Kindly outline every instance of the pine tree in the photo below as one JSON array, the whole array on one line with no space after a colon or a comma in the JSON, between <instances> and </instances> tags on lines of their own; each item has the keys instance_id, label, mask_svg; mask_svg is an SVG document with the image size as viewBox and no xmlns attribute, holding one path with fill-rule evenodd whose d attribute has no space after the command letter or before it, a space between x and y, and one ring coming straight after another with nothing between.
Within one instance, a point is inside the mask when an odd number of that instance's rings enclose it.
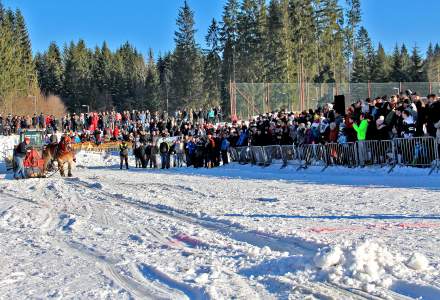
<instances>
[{"instance_id":1,"label":"pine tree","mask_svg":"<svg viewBox=\"0 0 440 300\"><path fill-rule=\"evenodd\" d=\"M374 62L374 50L371 43L367 30L362 26L359 30L358 35L356 39L356 46L353 63L352 82L360 83L369 81L371 77L371 68Z\"/></svg>"},{"instance_id":2,"label":"pine tree","mask_svg":"<svg viewBox=\"0 0 440 300\"><path fill-rule=\"evenodd\" d=\"M114 86L114 90L113 92L115 96L114 102L119 109L135 109L140 108L145 101L145 79L147 70L143 56L138 52L134 46L126 42L116 51L113 64L114 76L112 76L112 81Z\"/></svg>"},{"instance_id":3,"label":"pine tree","mask_svg":"<svg viewBox=\"0 0 440 300\"><path fill-rule=\"evenodd\" d=\"M316 30L315 25L316 24L315 15L311 0L291 0L289 4L289 10L291 30L291 37L294 51L296 54L294 58L296 65L296 77L300 83L303 82L307 82L311 75L311 71L310 70L314 68L314 62L313 55L314 57L315 34Z\"/></svg>"},{"instance_id":4,"label":"pine tree","mask_svg":"<svg viewBox=\"0 0 440 300\"><path fill-rule=\"evenodd\" d=\"M404 76L402 82L407 82L412 81L411 68L411 61L407 48L405 44L402 44L401 51L400 50L402 63L402 68Z\"/></svg>"},{"instance_id":5,"label":"pine tree","mask_svg":"<svg viewBox=\"0 0 440 300\"><path fill-rule=\"evenodd\" d=\"M344 50L344 32L342 27L343 19L343 13L336 0L323 0L316 2L315 10L316 34L319 45L316 50L316 63L317 71L320 72L324 69L331 71L331 75L339 77L339 81L343 81L343 74L345 69Z\"/></svg>"},{"instance_id":6,"label":"pine tree","mask_svg":"<svg viewBox=\"0 0 440 300\"><path fill-rule=\"evenodd\" d=\"M24 97L30 94L33 94L37 86L37 83L34 64L29 37L24 19L19 9L15 13L9 9L5 9L0 2L0 106L3 106L3 109L11 109L14 100L20 97Z\"/></svg>"},{"instance_id":7,"label":"pine tree","mask_svg":"<svg viewBox=\"0 0 440 300\"><path fill-rule=\"evenodd\" d=\"M202 64L200 50L195 40L194 13L190 8L186 0L180 9L176 23L178 28L175 34L175 40L176 46L173 57L172 70L172 85L173 89L171 105L172 108L196 106L196 104L202 97Z\"/></svg>"},{"instance_id":8,"label":"pine tree","mask_svg":"<svg viewBox=\"0 0 440 300\"><path fill-rule=\"evenodd\" d=\"M365 54L361 49L357 48L356 49L354 55L352 78L352 82L357 83L363 83L368 82L369 78L369 70L366 59Z\"/></svg>"},{"instance_id":9,"label":"pine tree","mask_svg":"<svg viewBox=\"0 0 440 300\"><path fill-rule=\"evenodd\" d=\"M159 76L158 72L157 67L154 61L154 54L152 49L150 47L149 51L147 67L147 73L145 83L146 96L146 100L145 107L142 107L142 109L148 109L154 111L158 111L161 107L161 102L159 96Z\"/></svg>"},{"instance_id":10,"label":"pine tree","mask_svg":"<svg viewBox=\"0 0 440 300\"><path fill-rule=\"evenodd\" d=\"M62 88L62 81L63 71L61 53L57 45L53 41L49 47L47 52L43 54L38 54L35 59L35 62L38 76L39 86L43 94L48 95L50 94L55 95L60 95Z\"/></svg>"},{"instance_id":11,"label":"pine tree","mask_svg":"<svg viewBox=\"0 0 440 300\"><path fill-rule=\"evenodd\" d=\"M283 8L282 3L278 0L271 0L268 9L268 31L267 48L265 52L266 57L265 62L266 78L268 82L276 82L280 83L288 81L287 76L288 72L287 65L287 51L285 41L286 38L283 20Z\"/></svg>"},{"instance_id":12,"label":"pine tree","mask_svg":"<svg viewBox=\"0 0 440 300\"><path fill-rule=\"evenodd\" d=\"M374 59L373 64L371 67L371 72L370 70L371 75L370 80L374 82L385 82L388 80L389 74L387 58L383 47L381 43L379 43Z\"/></svg>"},{"instance_id":13,"label":"pine tree","mask_svg":"<svg viewBox=\"0 0 440 300\"><path fill-rule=\"evenodd\" d=\"M389 78L389 81L394 82L403 82L405 79L405 75L403 69L403 65L402 56L399 49L398 45L396 44L393 52L391 66L391 70Z\"/></svg>"},{"instance_id":14,"label":"pine tree","mask_svg":"<svg viewBox=\"0 0 440 300\"><path fill-rule=\"evenodd\" d=\"M228 0L224 8L220 32L220 37L222 57L221 76L221 92L222 102L225 107L228 106L230 96L229 93L229 88L230 82L235 82L236 78L235 73L236 51L238 19L238 0Z\"/></svg>"},{"instance_id":15,"label":"pine tree","mask_svg":"<svg viewBox=\"0 0 440 300\"><path fill-rule=\"evenodd\" d=\"M258 82L258 67L259 55L258 50L259 48L258 43L260 42L259 37L259 25L258 23L259 9L257 0L243 0L238 17L238 31L236 55L236 74L239 81L244 82Z\"/></svg>"},{"instance_id":16,"label":"pine tree","mask_svg":"<svg viewBox=\"0 0 440 300\"><path fill-rule=\"evenodd\" d=\"M65 46L63 56L65 72L63 79L63 95L69 108L73 110L78 110L82 104L89 104L92 89L91 80L91 61L92 55L90 51L83 40L79 40L77 44L71 42L69 46Z\"/></svg>"},{"instance_id":17,"label":"pine tree","mask_svg":"<svg viewBox=\"0 0 440 300\"><path fill-rule=\"evenodd\" d=\"M430 59L434 57L434 49L432 43L433 42L430 42L428 47L426 55L426 59L429 61Z\"/></svg>"},{"instance_id":18,"label":"pine tree","mask_svg":"<svg viewBox=\"0 0 440 300\"><path fill-rule=\"evenodd\" d=\"M292 25L290 21L290 13L289 6L290 0L281 0L282 14L283 42L283 47L286 54L285 58L286 70L286 83L291 83L294 78L295 68L296 70L294 59L294 48L292 36Z\"/></svg>"},{"instance_id":19,"label":"pine tree","mask_svg":"<svg viewBox=\"0 0 440 300\"><path fill-rule=\"evenodd\" d=\"M110 109L113 103L112 99L111 90L112 57L112 54L106 42L104 42L101 47L95 47L91 69L92 77L91 82L93 90L93 95L90 104L91 106L101 110Z\"/></svg>"},{"instance_id":20,"label":"pine tree","mask_svg":"<svg viewBox=\"0 0 440 300\"><path fill-rule=\"evenodd\" d=\"M434 55L440 55L440 46L437 42L434 48Z\"/></svg>"},{"instance_id":21,"label":"pine tree","mask_svg":"<svg viewBox=\"0 0 440 300\"><path fill-rule=\"evenodd\" d=\"M171 91L172 69L172 59L173 61L172 54L168 53L163 56L159 56L158 62L157 63L157 67L159 75L159 97L161 101L163 110L169 111L169 98Z\"/></svg>"},{"instance_id":22,"label":"pine tree","mask_svg":"<svg viewBox=\"0 0 440 300\"><path fill-rule=\"evenodd\" d=\"M417 45L416 44L413 48L411 58L411 65L410 69L411 79L414 82L425 82L427 79L425 68L423 60L420 55Z\"/></svg>"},{"instance_id":23,"label":"pine tree","mask_svg":"<svg viewBox=\"0 0 440 300\"><path fill-rule=\"evenodd\" d=\"M352 61L356 46L355 41L356 43L356 35L359 25L361 21L361 7L360 0L346 0L346 4L347 8L346 13L347 24L345 28L345 52L347 61Z\"/></svg>"},{"instance_id":24,"label":"pine tree","mask_svg":"<svg viewBox=\"0 0 440 300\"><path fill-rule=\"evenodd\" d=\"M206 98L204 104L211 106L218 106L221 102L221 59L220 55L219 32L219 28L215 19L213 19L209 28L207 35L205 39L207 45L209 49L205 60L204 71L204 83L203 81L204 94Z\"/></svg>"},{"instance_id":25,"label":"pine tree","mask_svg":"<svg viewBox=\"0 0 440 300\"><path fill-rule=\"evenodd\" d=\"M28 76L31 76L34 81L34 69L32 52L30 38L26 26L24 18L20 10L17 9L15 13L15 23L16 36L18 43L20 56L21 66Z\"/></svg>"},{"instance_id":26,"label":"pine tree","mask_svg":"<svg viewBox=\"0 0 440 300\"><path fill-rule=\"evenodd\" d=\"M0 3L0 53L0 104L6 109L10 107L8 98L10 97L13 92L14 88L14 71L16 67L15 62L15 53L13 29L13 19L10 18L11 16L3 7Z\"/></svg>"},{"instance_id":27,"label":"pine tree","mask_svg":"<svg viewBox=\"0 0 440 300\"><path fill-rule=\"evenodd\" d=\"M259 82L266 82L267 80L265 76L266 72L265 73L266 59L269 59L265 54L268 48L268 36L267 11L266 0L258 0L257 3L258 9L257 20L257 24L258 28L255 49L256 53L255 70L258 83Z\"/></svg>"}]
</instances>

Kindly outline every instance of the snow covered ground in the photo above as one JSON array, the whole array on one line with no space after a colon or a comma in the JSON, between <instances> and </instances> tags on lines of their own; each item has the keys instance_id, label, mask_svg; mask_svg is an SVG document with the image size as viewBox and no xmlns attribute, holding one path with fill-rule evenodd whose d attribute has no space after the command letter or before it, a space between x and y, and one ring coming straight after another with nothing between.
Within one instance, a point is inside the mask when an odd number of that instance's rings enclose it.
<instances>
[{"instance_id":1,"label":"snow covered ground","mask_svg":"<svg viewBox=\"0 0 440 300\"><path fill-rule=\"evenodd\" d=\"M0 161L0 298L11 299L71 298L104 299L407 299L415 298L440 299L440 176L421 169L400 168L389 174L383 169L356 169L330 168L322 173L319 168L297 171L293 168L242 166L233 164L219 169L128 170L120 171L117 166L118 157L80 152L73 178L61 178L57 175L47 179L12 180ZM8 138L0 138L0 150L14 143Z\"/></svg>"}]
</instances>

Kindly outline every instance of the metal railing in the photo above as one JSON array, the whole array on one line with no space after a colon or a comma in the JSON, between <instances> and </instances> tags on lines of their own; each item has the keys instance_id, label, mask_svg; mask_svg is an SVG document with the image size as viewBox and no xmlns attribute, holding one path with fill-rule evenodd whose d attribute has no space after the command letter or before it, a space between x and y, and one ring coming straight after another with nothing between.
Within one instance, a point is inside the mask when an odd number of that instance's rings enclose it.
<instances>
[{"instance_id":1,"label":"metal railing","mask_svg":"<svg viewBox=\"0 0 440 300\"><path fill-rule=\"evenodd\" d=\"M352 143L339 144L335 143L321 144L306 144L298 146L290 145L251 146L247 147L231 148L229 153L231 160L243 164L250 164L262 166L267 166L273 164L281 164L282 168L289 165L298 166L297 170L301 169L305 169L311 166L322 166L324 170L331 166L341 166L353 168L371 166L382 167L389 166L389 173L397 166L401 166L425 168L430 168L430 174L434 171L440 171L440 139L436 139L432 137L419 137L415 138L387 140L379 140L360 141Z\"/></svg>"}]
</instances>

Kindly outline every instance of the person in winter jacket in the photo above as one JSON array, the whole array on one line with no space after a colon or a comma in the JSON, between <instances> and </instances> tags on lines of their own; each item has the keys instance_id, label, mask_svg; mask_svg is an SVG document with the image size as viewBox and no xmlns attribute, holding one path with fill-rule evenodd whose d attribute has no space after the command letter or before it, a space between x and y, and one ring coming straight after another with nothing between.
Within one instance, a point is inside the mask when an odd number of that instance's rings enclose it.
<instances>
[{"instance_id":1,"label":"person in winter jacket","mask_svg":"<svg viewBox=\"0 0 440 300\"><path fill-rule=\"evenodd\" d=\"M187 153L186 162L187 166L190 166L194 164L195 154L196 149L196 145L192 137L191 137L189 141L187 143L185 148Z\"/></svg>"},{"instance_id":2,"label":"person in winter jacket","mask_svg":"<svg viewBox=\"0 0 440 300\"><path fill-rule=\"evenodd\" d=\"M113 141L117 141L119 136L120 130L119 132L119 127L117 126L116 125L113 131L112 138Z\"/></svg>"},{"instance_id":3,"label":"person in winter jacket","mask_svg":"<svg viewBox=\"0 0 440 300\"><path fill-rule=\"evenodd\" d=\"M248 144L248 138L249 136L248 131L246 127L245 126L240 134L237 144L237 146L247 146Z\"/></svg>"},{"instance_id":4,"label":"person in winter jacket","mask_svg":"<svg viewBox=\"0 0 440 300\"><path fill-rule=\"evenodd\" d=\"M214 159L214 151L216 146L215 141L211 133L209 133L205 144L205 151L204 151L206 154L205 160L207 169L208 168L212 168L213 167Z\"/></svg>"},{"instance_id":5,"label":"person in winter jacket","mask_svg":"<svg viewBox=\"0 0 440 300\"><path fill-rule=\"evenodd\" d=\"M362 113L360 116L360 124L358 125L355 123L353 123L353 127L357 134L357 138L359 142L358 145L358 155L360 164L362 167L365 166L366 152L366 147L364 143L363 143L366 139L367 132L368 126L368 122L366 118L365 119L365 114Z\"/></svg>"},{"instance_id":6,"label":"person in winter jacket","mask_svg":"<svg viewBox=\"0 0 440 300\"><path fill-rule=\"evenodd\" d=\"M228 137L224 136L221 143L221 155L223 163L223 165L229 164L228 163L228 153L230 145L230 143L227 138Z\"/></svg>"},{"instance_id":7,"label":"person in winter jacket","mask_svg":"<svg viewBox=\"0 0 440 300\"><path fill-rule=\"evenodd\" d=\"M184 145L180 138L175 142L174 151L175 149L175 166L180 167L184 166L183 165L185 151L184 153Z\"/></svg>"},{"instance_id":8,"label":"person in winter jacket","mask_svg":"<svg viewBox=\"0 0 440 300\"><path fill-rule=\"evenodd\" d=\"M376 131L377 137L376 135L377 140L388 140L389 138L387 125L384 122L384 117L382 116L376 120Z\"/></svg>"},{"instance_id":9,"label":"person in winter jacket","mask_svg":"<svg viewBox=\"0 0 440 300\"><path fill-rule=\"evenodd\" d=\"M19 144L15 150L14 159L16 166L14 174L14 179L18 179L22 178L23 180L26 176L25 173L24 164L24 160L28 151L27 148L30 143L30 139L29 137L25 137L24 141Z\"/></svg>"},{"instance_id":10,"label":"person in winter jacket","mask_svg":"<svg viewBox=\"0 0 440 300\"><path fill-rule=\"evenodd\" d=\"M357 134L357 137L358 141L365 141L368 127L368 122L366 118L365 119L365 114L361 114L360 117L360 124L353 123L353 127Z\"/></svg>"},{"instance_id":11,"label":"person in winter jacket","mask_svg":"<svg viewBox=\"0 0 440 300\"><path fill-rule=\"evenodd\" d=\"M335 122L331 122L333 123L330 123L329 128L330 128L328 132L328 142L331 143L336 143L338 138L339 130L336 123Z\"/></svg>"},{"instance_id":12,"label":"person in winter jacket","mask_svg":"<svg viewBox=\"0 0 440 300\"><path fill-rule=\"evenodd\" d=\"M120 152L120 168L122 171L123 165L124 161L127 170L129 169L128 160L128 145L127 141L123 140L120 144L119 146Z\"/></svg>"},{"instance_id":13,"label":"person in winter jacket","mask_svg":"<svg viewBox=\"0 0 440 300\"><path fill-rule=\"evenodd\" d=\"M170 150L168 143L164 140L160 143L159 148L159 150L161 158L161 169L169 168L169 148Z\"/></svg>"},{"instance_id":14,"label":"person in winter jacket","mask_svg":"<svg viewBox=\"0 0 440 300\"><path fill-rule=\"evenodd\" d=\"M403 137L406 138L411 138L415 136L416 132L416 128L415 123L413 117L410 113L409 111L405 110L402 113L403 122L402 133Z\"/></svg>"}]
</instances>

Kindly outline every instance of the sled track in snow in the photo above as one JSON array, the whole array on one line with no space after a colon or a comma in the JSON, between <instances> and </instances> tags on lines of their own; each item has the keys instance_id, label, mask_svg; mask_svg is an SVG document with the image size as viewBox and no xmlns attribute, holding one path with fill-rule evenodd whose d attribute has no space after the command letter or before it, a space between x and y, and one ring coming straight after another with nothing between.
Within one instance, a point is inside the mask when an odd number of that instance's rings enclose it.
<instances>
[{"instance_id":1,"label":"sled track in snow","mask_svg":"<svg viewBox=\"0 0 440 300\"><path fill-rule=\"evenodd\" d=\"M148 278L160 281L164 285L178 290L188 295L189 299L205 299L208 297L200 290L179 282L175 281L165 274L150 266L143 265L142 270L149 270L145 273L140 273L144 275L147 274ZM196 248L192 248L188 247L181 242L169 236L168 233L161 232L153 228L149 227L145 228L137 228L138 231L143 231L148 233L153 237L153 241L159 244L188 253L192 255L203 257L206 256L203 251ZM256 299L269 299L270 297L266 292L259 289L256 291L254 287L249 286L243 279L242 276L230 270L223 269L222 272L231 278L231 281L235 283L240 290L244 297ZM99 195L95 192L93 198L89 198L90 200L94 199L100 202L112 202L123 203L137 209L140 208L132 203L126 201L122 201L117 197L110 193L100 191ZM190 222L190 219L173 217L158 210L143 207L142 209L149 213L163 217L169 218L180 221L186 224L200 226L194 222ZM67 179L69 184L89 195L92 194L86 191L96 185L77 179Z\"/></svg>"},{"instance_id":2,"label":"sled track in snow","mask_svg":"<svg viewBox=\"0 0 440 300\"><path fill-rule=\"evenodd\" d=\"M264 233L252 231L247 231L242 227L225 222L200 217L179 211L167 206L161 205L153 205L132 197L128 197L118 193L110 193L100 189L101 196L97 196L98 200L100 198L112 201L122 202L131 206L142 209L173 220L178 220L184 223L201 227L207 230L215 232L240 242L244 242L256 246L261 247L268 246L273 250L295 254L299 254L312 260L313 256L320 245L293 238L274 237ZM376 300L381 298L367 294L361 291L355 290L330 283L316 282L311 282L300 286L303 291L319 291L319 293L314 292L311 294L320 296L324 299L340 299L340 297L347 299L365 299ZM74 180L71 183L79 188L90 188L91 184L85 181L79 180ZM408 299L397 297L394 295L393 299ZM155 233L156 236L161 233Z\"/></svg>"},{"instance_id":3,"label":"sled track in snow","mask_svg":"<svg viewBox=\"0 0 440 300\"><path fill-rule=\"evenodd\" d=\"M189 299L185 294L178 290L169 288L159 282L151 282L143 278L138 277L137 279L123 274L119 272L116 266L122 262L117 259L108 257L94 249L91 249L79 242L69 239L68 232L63 234L65 231L60 225L59 221L60 211L55 210L54 206L50 202L56 203L58 198L63 198L71 203L84 203L78 195L78 189L69 188L68 198L65 196L58 182L52 182L49 186L47 194L50 200L46 202L50 206L48 210L49 214L46 220L41 227L43 234L49 237L45 239L56 246L69 252L73 251L83 258L91 262L92 265L96 265L102 272L103 274L117 285L125 290L136 299ZM98 214L98 220L103 221L104 225L110 224L109 218L102 210ZM86 202L85 209L88 214L84 219L90 220L93 215L93 210L90 204ZM69 208L61 208L65 211L69 211ZM86 189L81 191L88 192ZM72 195L76 196L72 199Z\"/></svg>"},{"instance_id":4,"label":"sled track in snow","mask_svg":"<svg viewBox=\"0 0 440 300\"><path fill-rule=\"evenodd\" d=\"M139 198L105 191L100 183L90 182L77 178L55 179L49 181L47 195L56 203L56 197L64 198L64 202L71 202L72 207L66 210L73 209L81 214L87 220L93 218L103 225L108 225L112 223L111 218L105 212L105 203L118 204L124 204L137 209L141 209L153 214L186 224L202 228L229 238L238 242L243 242L260 247L268 246L273 250L300 255L307 259L311 259L321 245L290 237L278 237L255 231L249 231L239 225L231 224L227 222L180 211L168 206L148 203ZM180 282L175 281L162 272L156 272L153 266L130 264L128 269L131 276L119 272L117 266L122 261L115 259L109 260L99 254L89 252L77 244L68 243L61 239L64 248L69 247L85 258L95 263L102 270L103 274L136 298L149 298L149 295L155 295L155 299L160 298L167 299L171 298L180 299L192 298L203 299L208 297L203 291ZM296 289L323 299L369 299L374 300L383 298L370 295L362 291L348 287L325 282L308 282L301 284L296 284ZM137 230L146 231L153 241L171 247L196 255L204 255L196 248L190 248L181 243L178 243L166 233L160 232L153 228L141 228ZM59 212L52 208L46 222L41 228L48 233L54 231L55 221L59 220ZM242 275L226 270L225 273L236 281L243 291L255 289L251 287L242 279ZM383 293L387 298L398 299L409 299L404 296L384 289ZM269 295L264 291L260 291L252 297L266 299ZM70 195L75 194L74 199L64 197L66 185ZM75 202L82 203L78 207ZM182 189L182 185L177 188Z\"/></svg>"}]
</instances>

